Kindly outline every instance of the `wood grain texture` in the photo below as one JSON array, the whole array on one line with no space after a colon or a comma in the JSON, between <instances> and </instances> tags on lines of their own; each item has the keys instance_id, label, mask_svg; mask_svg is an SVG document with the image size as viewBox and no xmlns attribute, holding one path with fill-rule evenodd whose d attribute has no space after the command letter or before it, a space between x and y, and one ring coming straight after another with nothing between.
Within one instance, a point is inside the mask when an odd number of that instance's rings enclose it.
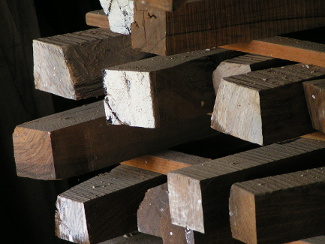
<instances>
[{"instance_id":1,"label":"wood grain texture","mask_svg":"<svg viewBox=\"0 0 325 244\"><path fill-rule=\"evenodd\" d=\"M171 171L182 168L202 162L208 161L210 159L196 156L192 155L185 154L180 152L170 151L166 151L153 155L147 155L132 159L127 161L121 162L121 164L139 168L162 174L166 174Z\"/></svg>"},{"instance_id":2,"label":"wood grain texture","mask_svg":"<svg viewBox=\"0 0 325 244\"><path fill-rule=\"evenodd\" d=\"M209 117L205 120L190 120L157 129L147 129L124 126L110 126L106 125L104 110L102 102L97 102L92 104L49 116L17 126L13 135L14 150L17 172L18 176L40 179L59 179L66 178L101 169L120 162L136 157L161 150L172 146L213 135L214 131L209 128Z\"/></svg>"},{"instance_id":3,"label":"wood grain texture","mask_svg":"<svg viewBox=\"0 0 325 244\"><path fill-rule=\"evenodd\" d=\"M316 132L315 133L307 134L300 137L304 138L317 140L324 141L325 141L325 134L321 132Z\"/></svg>"},{"instance_id":4,"label":"wood grain texture","mask_svg":"<svg viewBox=\"0 0 325 244\"><path fill-rule=\"evenodd\" d=\"M166 182L165 184L152 188L147 191L143 201L141 203L138 210L137 215L138 230L141 232L156 236L162 237L164 244L239 244L240 242L230 237L227 232L220 231L217 233L204 234L182 227L172 224L171 220L168 193L168 187Z\"/></svg>"},{"instance_id":5,"label":"wood grain texture","mask_svg":"<svg viewBox=\"0 0 325 244\"><path fill-rule=\"evenodd\" d=\"M166 176L152 172L123 165L119 165L110 172L99 175L76 186L59 195L56 204L57 209L56 218L56 235L62 239L78 243L97 243L129 233L137 230L136 213L139 205L142 200L147 189L166 182Z\"/></svg>"},{"instance_id":6,"label":"wood grain texture","mask_svg":"<svg viewBox=\"0 0 325 244\"><path fill-rule=\"evenodd\" d=\"M223 233L227 233L230 236L228 205L229 191L232 184L236 182L272 175L314 167L324 166L325 142L301 138L296 140L267 146L228 156L205 163L200 164L181 169L168 173L168 179L169 199L171 215L173 223L185 227L208 234L211 233L217 234L223 228Z\"/></svg>"},{"instance_id":7,"label":"wood grain texture","mask_svg":"<svg viewBox=\"0 0 325 244\"><path fill-rule=\"evenodd\" d=\"M325 132L325 79L321 79L323 80L320 80L304 82L303 85L305 93L308 109L312 123L314 129L318 130L322 132Z\"/></svg>"},{"instance_id":8,"label":"wood grain texture","mask_svg":"<svg viewBox=\"0 0 325 244\"><path fill-rule=\"evenodd\" d=\"M86 21L86 24L90 26L104 28L109 28L109 24L108 19L106 15L103 10L94 10L96 11L91 11L86 13L85 17Z\"/></svg>"},{"instance_id":9,"label":"wood grain texture","mask_svg":"<svg viewBox=\"0 0 325 244\"><path fill-rule=\"evenodd\" d=\"M245 74L253 71L270 68L278 67L283 65L288 64L288 61L274 58L252 54L245 54L247 55L242 55L234 58L225 60L220 63L213 73L213 84L216 94L222 79L223 78L236 75Z\"/></svg>"},{"instance_id":10,"label":"wood grain texture","mask_svg":"<svg viewBox=\"0 0 325 244\"><path fill-rule=\"evenodd\" d=\"M207 113L212 112L215 96L212 85L212 73L215 68L222 60L240 55L236 52L229 52L222 49L213 49L215 50L198 51L170 56L168 57L158 56L134 62L105 69L104 76L104 85L106 93L105 102L105 110L107 119L109 123L117 125L123 124L131 126L150 128L158 128L190 119L202 117L203 118L207 117Z\"/></svg>"},{"instance_id":11,"label":"wood grain texture","mask_svg":"<svg viewBox=\"0 0 325 244\"><path fill-rule=\"evenodd\" d=\"M243 75L228 77L221 80L216 98L212 119L211 127L217 130L260 145L264 145L285 140L306 134L312 132L313 130L309 116L303 89L302 82L322 78L325 74L325 69L317 66L298 64L263 70L248 73Z\"/></svg>"},{"instance_id":12,"label":"wood grain texture","mask_svg":"<svg viewBox=\"0 0 325 244\"><path fill-rule=\"evenodd\" d=\"M313 1L298 0L272 1L272 5L268 0L251 0L247 1L233 0L222 0L218 1L210 0L205 1L191 2L186 3L181 6L174 12L167 12L156 8L148 7L146 8L136 2L134 12L134 22L131 27L132 31L132 47L141 49L143 51L160 55L168 55L202 49L215 47L223 45L248 41L272 36L283 33L287 33L306 29L319 27L324 25L325 17L325 8L322 0L311 0Z\"/></svg>"},{"instance_id":13,"label":"wood grain texture","mask_svg":"<svg viewBox=\"0 0 325 244\"><path fill-rule=\"evenodd\" d=\"M290 38L286 37L276 36L272 37L258 40L253 40L249 42L237 43L235 44L223 45L222 48L257 54L277 58L290 60L292 61L321 66L321 67L325 67L325 46L324 44Z\"/></svg>"},{"instance_id":14,"label":"wood grain texture","mask_svg":"<svg viewBox=\"0 0 325 244\"><path fill-rule=\"evenodd\" d=\"M244 182L236 183L231 187L229 203L229 211L231 228L233 237L248 244L280 243L297 240L320 235L324 233L325 219L325 167L318 168L253 180Z\"/></svg>"},{"instance_id":15,"label":"wood grain texture","mask_svg":"<svg viewBox=\"0 0 325 244\"><path fill-rule=\"evenodd\" d=\"M77 100L86 98L99 96L104 94L102 83L102 69L116 65L137 60L144 58L147 54L133 50L130 45L130 37L113 33L104 28L97 28L84 31L38 39L34 40L33 44L34 60L34 69L35 87L40 90L44 91L67 98Z\"/></svg>"}]
</instances>

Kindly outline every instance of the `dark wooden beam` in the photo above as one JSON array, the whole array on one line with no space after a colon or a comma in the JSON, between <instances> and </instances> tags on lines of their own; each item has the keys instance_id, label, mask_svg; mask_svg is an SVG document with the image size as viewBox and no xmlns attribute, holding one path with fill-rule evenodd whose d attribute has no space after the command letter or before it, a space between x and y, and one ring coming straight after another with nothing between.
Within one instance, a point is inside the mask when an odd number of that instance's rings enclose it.
<instances>
[{"instance_id":1,"label":"dark wooden beam","mask_svg":"<svg viewBox=\"0 0 325 244\"><path fill-rule=\"evenodd\" d=\"M325 218L325 167L285 174L237 183L234 184L231 188L229 203L229 211L231 228L233 237L247 244L280 243L297 240L324 234Z\"/></svg>"},{"instance_id":2,"label":"dark wooden beam","mask_svg":"<svg viewBox=\"0 0 325 244\"><path fill-rule=\"evenodd\" d=\"M289 139L313 132L313 130L309 116L305 97L302 84L305 81L313 80L321 78L325 76L325 68L310 65L298 64L263 70L248 73L243 75L228 77L221 80L219 86L213 113L211 127L217 130L260 145L264 145Z\"/></svg>"},{"instance_id":3,"label":"dark wooden beam","mask_svg":"<svg viewBox=\"0 0 325 244\"><path fill-rule=\"evenodd\" d=\"M97 28L84 31L61 35L37 39L33 41L35 87L40 90L71 99L76 100L99 96L104 94L102 82L102 69L120 64L137 60L144 58L147 54L131 49L130 36L115 34L104 28Z\"/></svg>"},{"instance_id":4,"label":"dark wooden beam","mask_svg":"<svg viewBox=\"0 0 325 244\"><path fill-rule=\"evenodd\" d=\"M212 74L217 65L222 61L229 58L240 55L242 53L219 49L206 50L180 54L168 57L158 56L142 60L105 69L104 76L104 86L106 91L105 104L105 112L109 123L118 125L122 124L133 126L148 128L155 128L181 122L186 120L200 117L205 118L213 109L215 99L215 95L212 85Z\"/></svg>"},{"instance_id":5,"label":"dark wooden beam","mask_svg":"<svg viewBox=\"0 0 325 244\"><path fill-rule=\"evenodd\" d=\"M135 1L134 20L131 27L132 33L132 46L146 52L153 53L160 55L170 55L178 53L215 47L228 44L246 42L255 39L270 37L275 35L323 26L325 19L325 8L322 0L300 1L298 5L296 0L272 1L272 5L268 0L249 0L245 1L237 0L207 0L203 1L188 2L182 5L174 12L167 12L163 10L151 7L147 8Z\"/></svg>"},{"instance_id":6,"label":"dark wooden beam","mask_svg":"<svg viewBox=\"0 0 325 244\"><path fill-rule=\"evenodd\" d=\"M56 235L62 239L78 243L97 243L123 235L137 230L136 213L138 207L142 200L147 189L166 182L166 176L156 173L124 165L119 165L110 172L99 175L76 186L63 193L58 196L56 205L57 209L56 216Z\"/></svg>"},{"instance_id":7,"label":"dark wooden beam","mask_svg":"<svg viewBox=\"0 0 325 244\"><path fill-rule=\"evenodd\" d=\"M210 120L207 115L206 120L187 120L181 123L175 124L157 129L147 129L124 126L120 126L106 125L104 110L102 102L95 103L52 115L17 126L13 135L14 150L17 172L18 176L40 179L60 179L75 176L107 167L114 164L136 157L161 150L173 146L209 136L216 134L209 127Z\"/></svg>"},{"instance_id":8,"label":"dark wooden beam","mask_svg":"<svg viewBox=\"0 0 325 244\"><path fill-rule=\"evenodd\" d=\"M314 167L324 166L325 142L301 138L296 140L275 144L224 157L210 162L200 164L177 170L168 173L168 182L170 209L172 220L174 224L192 229L206 234L219 232L223 228L228 228L228 234L231 235L229 227L229 217L228 204L229 192L231 185L237 182L252 179Z\"/></svg>"}]
</instances>

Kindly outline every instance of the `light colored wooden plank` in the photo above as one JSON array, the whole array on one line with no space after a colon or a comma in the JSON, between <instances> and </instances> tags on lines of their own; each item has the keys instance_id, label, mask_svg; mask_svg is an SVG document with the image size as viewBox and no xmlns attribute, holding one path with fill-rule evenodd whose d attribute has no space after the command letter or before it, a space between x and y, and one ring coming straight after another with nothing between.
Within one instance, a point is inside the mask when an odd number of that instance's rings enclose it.
<instances>
[{"instance_id":1,"label":"light colored wooden plank","mask_svg":"<svg viewBox=\"0 0 325 244\"><path fill-rule=\"evenodd\" d=\"M324 25L325 18L324 14L325 8L322 0L304 1L299 1L299 5L295 0L273 1L271 8L268 0L249 0L245 1L235 0L204 0L206 1L188 2L179 7L175 12L167 12L163 10L151 7L146 8L136 2L134 12L134 21L131 26L132 34L132 46L146 52L153 53L160 55L170 55L178 53L215 47L235 43L246 42L255 39L269 37L280 34L319 27Z\"/></svg>"},{"instance_id":2,"label":"light colored wooden plank","mask_svg":"<svg viewBox=\"0 0 325 244\"><path fill-rule=\"evenodd\" d=\"M314 129L318 130L324 133L325 133L325 79L321 79L323 80L319 80L304 82L303 85L305 93L308 109L312 123Z\"/></svg>"},{"instance_id":3,"label":"light colored wooden plank","mask_svg":"<svg viewBox=\"0 0 325 244\"><path fill-rule=\"evenodd\" d=\"M101 169L126 160L194 140L200 139L215 134L209 127L210 120L188 120L183 123L175 124L157 129L147 129L124 126L111 126L106 125L104 110L102 102L95 103L52 115L17 126L13 135L14 150L17 172L18 176L40 179L59 179L66 178Z\"/></svg>"},{"instance_id":4,"label":"light colored wooden plank","mask_svg":"<svg viewBox=\"0 0 325 244\"><path fill-rule=\"evenodd\" d=\"M317 66L298 64L263 70L248 73L243 75L228 77L221 80L216 98L212 119L211 127L217 130L260 145L264 145L289 139L300 136L313 131L307 108L302 82L321 78L325 76L325 69Z\"/></svg>"},{"instance_id":5,"label":"light colored wooden plank","mask_svg":"<svg viewBox=\"0 0 325 244\"><path fill-rule=\"evenodd\" d=\"M207 113L212 112L215 96L212 85L212 72L221 61L227 58L237 56L241 53L220 49L204 50L170 56L168 57L158 56L134 62L105 69L104 76L104 85L106 93L105 102L105 110L107 119L109 123L117 125L123 124L133 126L147 128L157 128L180 122L189 119L202 117L203 118L207 117Z\"/></svg>"},{"instance_id":6,"label":"light colored wooden plank","mask_svg":"<svg viewBox=\"0 0 325 244\"><path fill-rule=\"evenodd\" d=\"M302 239L323 234L324 233L325 219L325 167L321 167L297 172L236 183L231 187L229 203L229 211L231 228L233 237L248 244L267 243L280 243Z\"/></svg>"},{"instance_id":7,"label":"light colored wooden plank","mask_svg":"<svg viewBox=\"0 0 325 244\"><path fill-rule=\"evenodd\" d=\"M87 25L96 27L105 28L109 28L109 24L108 19L106 15L103 10L97 10L93 11L87 12L85 16L86 22Z\"/></svg>"},{"instance_id":8,"label":"light colored wooden plank","mask_svg":"<svg viewBox=\"0 0 325 244\"><path fill-rule=\"evenodd\" d=\"M253 40L249 42L245 42L241 43L225 45L221 48L257 54L276 58L285 59L302 63L316 65L323 67L325 67L325 46L324 44L290 38L286 37L277 36L258 40Z\"/></svg>"},{"instance_id":9,"label":"light colored wooden plank","mask_svg":"<svg viewBox=\"0 0 325 244\"><path fill-rule=\"evenodd\" d=\"M271 145L224 157L213 161L192 166L174 171L168 173L168 183L170 210L173 223L185 227L208 234L209 233L217 233L223 228L223 233L228 226L228 234L231 235L229 227L229 216L228 205L229 191L232 184L241 181L259 178L265 176L300 170L313 167L318 167L324 165L325 142L301 138L296 140Z\"/></svg>"},{"instance_id":10,"label":"light colored wooden plank","mask_svg":"<svg viewBox=\"0 0 325 244\"><path fill-rule=\"evenodd\" d=\"M110 30L113 32L121 34L128 35L131 33L131 23L133 22L134 8L134 1L132 0L100 0L100 3L103 9L103 10L108 17L109 24L110 26Z\"/></svg>"},{"instance_id":11,"label":"light colored wooden plank","mask_svg":"<svg viewBox=\"0 0 325 244\"><path fill-rule=\"evenodd\" d=\"M116 65L137 60L146 57L146 54L132 49L130 45L130 37L113 33L104 28L97 28L78 32L37 39L33 41L35 87L40 90L67 98L76 100L103 95L104 93L102 82L102 69Z\"/></svg>"}]
</instances>

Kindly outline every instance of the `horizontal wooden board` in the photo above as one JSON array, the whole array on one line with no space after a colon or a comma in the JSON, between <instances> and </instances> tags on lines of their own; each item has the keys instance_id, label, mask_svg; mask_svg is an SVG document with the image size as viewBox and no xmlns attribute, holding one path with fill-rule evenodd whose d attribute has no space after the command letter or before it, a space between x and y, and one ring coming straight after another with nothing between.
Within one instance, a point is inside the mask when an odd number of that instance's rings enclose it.
<instances>
[{"instance_id":1,"label":"horizontal wooden board","mask_svg":"<svg viewBox=\"0 0 325 244\"><path fill-rule=\"evenodd\" d=\"M253 40L249 42L245 42L241 43L225 45L222 48L234 50L251 53L278 58L285 59L306 64L311 64L320 66L325 68L325 45L320 43L311 42L311 41L300 40L292 38L279 36L272 37L258 40ZM321 35L321 31L318 35Z\"/></svg>"},{"instance_id":2,"label":"horizontal wooden board","mask_svg":"<svg viewBox=\"0 0 325 244\"><path fill-rule=\"evenodd\" d=\"M85 17L86 21L86 24L90 26L104 28L109 28L109 24L108 19L106 15L103 10L93 10L95 11L91 11L87 13L86 13Z\"/></svg>"},{"instance_id":3,"label":"horizontal wooden board","mask_svg":"<svg viewBox=\"0 0 325 244\"><path fill-rule=\"evenodd\" d=\"M228 44L246 42L255 39L270 37L275 35L323 26L325 23L325 7L322 0L278 0L271 3L267 0L248 0L244 1L238 0L206 0L185 3L173 12L167 12L157 8L149 7L146 8L136 2L134 13L134 21L132 25L132 44L133 48L138 48L143 51L160 55L168 55L190 51L215 47Z\"/></svg>"},{"instance_id":4,"label":"horizontal wooden board","mask_svg":"<svg viewBox=\"0 0 325 244\"><path fill-rule=\"evenodd\" d=\"M14 151L17 173L19 176L40 179L59 179L71 177L104 168L132 158L154 152L183 143L213 135L215 132L209 127L210 119L190 120L157 129L147 129L124 126L107 126L105 118L103 104L102 102L97 102L92 104L45 117L25 123L16 127L13 136Z\"/></svg>"}]
</instances>

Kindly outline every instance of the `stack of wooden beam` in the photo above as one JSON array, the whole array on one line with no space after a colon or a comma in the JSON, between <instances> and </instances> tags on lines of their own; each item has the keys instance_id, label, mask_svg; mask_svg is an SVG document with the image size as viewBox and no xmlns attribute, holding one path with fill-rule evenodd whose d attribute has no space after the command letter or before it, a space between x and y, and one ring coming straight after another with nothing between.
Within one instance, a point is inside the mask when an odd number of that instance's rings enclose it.
<instances>
[{"instance_id":1,"label":"stack of wooden beam","mask_svg":"<svg viewBox=\"0 0 325 244\"><path fill-rule=\"evenodd\" d=\"M18 176L46 180L64 179L104 169L108 171L76 185L58 196L55 216L57 237L76 243L210 243L222 244L237 243L303 243L316 244L325 243L325 91L325 44L313 41L301 40L279 34L321 27L325 25L325 7L322 0L298 0L273 1L271 5L268 0L206 0L202 1L100 0L104 11L92 11L85 16L88 25L100 28L33 40L35 88L69 99L76 100L100 96L100 101L48 116L17 126L13 135L15 157ZM325 28L313 29L314 35L320 35ZM202 146L206 148L200 152L194 148Z\"/></svg>"}]
</instances>

